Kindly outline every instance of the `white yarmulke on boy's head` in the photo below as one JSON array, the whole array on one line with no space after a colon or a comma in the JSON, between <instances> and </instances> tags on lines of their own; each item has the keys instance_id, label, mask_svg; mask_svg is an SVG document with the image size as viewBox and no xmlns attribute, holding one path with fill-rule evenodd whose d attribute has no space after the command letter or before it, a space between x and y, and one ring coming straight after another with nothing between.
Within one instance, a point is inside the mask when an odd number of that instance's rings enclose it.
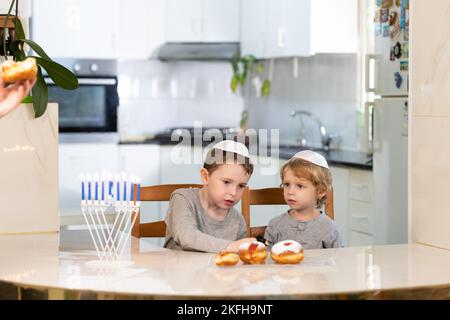
<instances>
[{"instance_id":1,"label":"white yarmulke on boy's head","mask_svg":"<svg viewBox=\"0 0 450 320\"><path fill-rule=\"evenodd\" d=\"M225 140L216 144L211 148L216 149L217 149L232 153L238 154L243 156L247 158L250 158L248 149L247 148L244 144L230 140Z\"/></svg>"},{"instance_id":2,"label":"white yarmulke on boy's head","mask_svg":"<svg viewBox=\"0 0 450 320\"><path fill-rule=\"evenodd\" d=\"M328 164L326 160L323 156L316 152L309 150L305 150L297 153L290 159L292 159L296 158L305 160L321 167L328 168Z\"/></svg>"}]
</instances>

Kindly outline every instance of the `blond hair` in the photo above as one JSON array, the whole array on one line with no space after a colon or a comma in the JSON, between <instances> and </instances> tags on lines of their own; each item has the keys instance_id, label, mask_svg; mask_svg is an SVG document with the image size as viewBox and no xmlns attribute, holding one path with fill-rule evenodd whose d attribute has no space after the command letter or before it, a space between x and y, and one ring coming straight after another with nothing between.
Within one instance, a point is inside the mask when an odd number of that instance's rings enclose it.
<instances>
[{"instance_id":1,"label":"blond hair","mask_svg":"<svg viewBox=\"0 0 450 320\"><path fill-rule=\"evenodd\" d=\"M280 171L281 180L283 181L286 170L290 169L297 178L303 178L309 180L316 188L323 188L323 190L327 192L331 190L332 184L332 176L330 170L327 168L319 166L303 159L297 158L293 158L283 165ZM321 208L326 202L327 195L325 194L322 198L317 200L317 208Z\"/></svg>"}]
</instances>

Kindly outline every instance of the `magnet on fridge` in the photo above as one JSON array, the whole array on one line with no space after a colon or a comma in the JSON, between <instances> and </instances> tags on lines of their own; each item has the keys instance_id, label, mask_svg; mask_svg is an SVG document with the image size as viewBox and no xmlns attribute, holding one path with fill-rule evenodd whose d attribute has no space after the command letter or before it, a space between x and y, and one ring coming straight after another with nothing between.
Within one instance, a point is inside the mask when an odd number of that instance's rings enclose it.
<instances>
[{"instance_id":1,"label":"magnet on fridge","mask_svg":"<svg viewBox=\"0 0 450 320\"><path fill-rule=\"evenodd\" d=\"M402 56L402 47L400 43L398 42L397 42L394 47L394 54L395 58L400 59Z\"/></svg>"},{"instance_id":2,"label":"magnet on fridge","mask_svg":"<svg viewBox=\"0 0 450 320\"><path fill-rule=\"evenodd\" d=\"M401 10L401 28L403 31L406 27L406 10L407 9L403 8Z\"/></svg>"},{"instance_id":3,"label":"magnet on fridge","mask_svg":"<svg viewBox=\"0 0 450 320\"><path fill-rule=\"evenodd\" d=\"M394 75L394 79L396 88L399 89L400 89L403 83L403 78L399 72L396 72Z\"/></svg>"},{"instance_id":4,"label":"magnet on fridge","mask_svg":"<svg viewBox=\"0 0 450 320\"><path fill-rule=\"evenodd\" d=\"M377 23L376 25L375 23L375 36L379 36L382 35L382 28L381 24Z\"/></svg>"},{"instance_id":5,"label":"magnet on fridge","mask_svg":"<svg viewBox=\"0 0 450 320\"><path fill-rule=\"evenodd\" d=\"M381 6L383 7L381 8L391 8L393 5L393 0L382 0Z\"/></svg>"},{"instance_id":6,"label":"magnet on fridge","mask_svg":"<svg viewBox=\"0 0 450 320\"><path fill-rule=\"evenodd\" d=\"M407 43L403 43L402 48L402 57L405 59L409 58L409 44Z\"/></svg>"},{"instance_id":7,"label":"magnet on fridge","mask_svg":"<svg viewBox=\"0 0 450 320\"><path fill-rule=\"evenodd\" d=\"M401 0L401 7L407 9L409 9L409 0Z\"/></svg>"},{"instance_id":8,"label":"magnet on fridge","mask_svg":"<svg viewBox=\"0 0 450 320\"><path fill-rule=\"evenodd\" d=\"M401 31L400 25L398 21L396 23L391 29L390 33L391 39L395 39L400 35Z\"/></svg>"},{"instance_id":9,"label":"magnet on fridge","mask_svg":"<svg viewBox=\"0 0 450 320\"><path fill-rule=\"evenodd\" d=\"M380 10L380 15L381 21L382 23L386 23L389 22L389 9L387 8L383 8L381 9Z\"/></svg>"},{"instance_id":10,"label":"magnet on fridge","mask_svg":"<svg viewBox=\"0 0 450 320\"><path fill-rule=\"evenodd\" d=\"M391 13L389 15L389 24L390 26L394 26L397 22L398 15L397 12L391 11Z\"/></svg>"},{"instance_id":11,"label":"magnet on fridge","mask_svg":"<svg viewBox=\"0 0 450 320\"><path fill-rule=\"evenodd\" d=\"M390 35L390 29L389 25L382 25L383 38L384 37L389 37Z\"/></svg>"},{"instance_id":12,"label":"magnet on fridge","mask_svg":"<svg viewBox=\"0 0 450 320\"><path fill-rule=\"evenodd\" d=\"M407 25L403 33L403 40L405 41L409 41L409 26Z\"/></svg>"},{"instance_id":13,"label":"magnet on fridge","mask_svg":"<svg viewBox=\"0 0 450 320\"><path fill-rule=\"evenodd\" d=\"M382 0L376 0L376 6L380 7L382 3Z\"/></svg>"},{"instance_id":14,"label":"magnet on fridge","mask_svg":"<svg viewBox=\"0 0 450 320\"><path fill-rule=\"evenodd\" d=\"M395 56L394 47L391 47L390 52L390 61L395 61Z\"/></svg>"},{"instance_id":15,"label":"magnet on fridge","mask_svg":"<svg viewBox=\"0 0 450 320\"><path fill-rule=\"evenodd\" d=\"M401 61L400 64L400 71L403 72L408 72L409 70L409 62L407 61Z\"/></svg>"},{"instance_id":16,"label":"magnet on fridge","mask_svg":"<svg viewBox=\"0 0 450 320\"><path fill-rule=\"evenodd\" d=\"M380 10L376 10L375 12L374 21L376 23L380 23L381 21L381 14Z\"/></svg>"},{"instance_id":17,"label":"magnet on fridge","mask_svg":"<svg viewBox=\"0 0 450 320\"><path fill-rule=\"evenodd\" d=\"M401 5L401 0L395 0L395 3L396 7L400 7Z\"/></svg>"}]
</instances>

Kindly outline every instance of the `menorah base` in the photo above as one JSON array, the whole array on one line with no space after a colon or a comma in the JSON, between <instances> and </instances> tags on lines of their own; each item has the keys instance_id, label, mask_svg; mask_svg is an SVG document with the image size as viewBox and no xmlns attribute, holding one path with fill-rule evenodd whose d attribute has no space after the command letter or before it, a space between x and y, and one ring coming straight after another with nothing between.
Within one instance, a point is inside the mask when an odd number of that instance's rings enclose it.
<instances>
[{"instance_id":1,"label":"menorah base","mask_svg":"<svg viewBox=\"0 0 450 320\"><path fill-rule=\"evenodd\" d=\"M86 266L90 267L94 267L99 268L97 267L106 268L119 268L128 267L134 265L134 261L126 260L107 261L105 260L93 260L85 263Z\"/></svg>"}]
</instances>

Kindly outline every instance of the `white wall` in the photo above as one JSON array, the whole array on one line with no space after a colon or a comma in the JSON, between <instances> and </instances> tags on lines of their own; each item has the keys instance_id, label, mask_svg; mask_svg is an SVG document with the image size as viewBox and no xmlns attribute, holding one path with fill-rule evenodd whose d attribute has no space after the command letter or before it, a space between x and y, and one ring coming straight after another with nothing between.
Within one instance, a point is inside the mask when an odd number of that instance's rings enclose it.
<instances>
[{"instance_id":1,"label":"white wall","mask_svg":"<svg viewBox=\"0 0 450 320\"><path fill-rule=\"evenodd\" d=\"M410 204L412 216L412 241L450 249L450 203L447 199L450 193L450 125L450 110L449 106L450 96L450 75L448 67L450 63L450 0L434 0L431 7L427 1L413 0L411 4L410 43L411 58L410 101L411 110L410 131L411 140L410 163Z\"/></svg>"}]
</instances>

